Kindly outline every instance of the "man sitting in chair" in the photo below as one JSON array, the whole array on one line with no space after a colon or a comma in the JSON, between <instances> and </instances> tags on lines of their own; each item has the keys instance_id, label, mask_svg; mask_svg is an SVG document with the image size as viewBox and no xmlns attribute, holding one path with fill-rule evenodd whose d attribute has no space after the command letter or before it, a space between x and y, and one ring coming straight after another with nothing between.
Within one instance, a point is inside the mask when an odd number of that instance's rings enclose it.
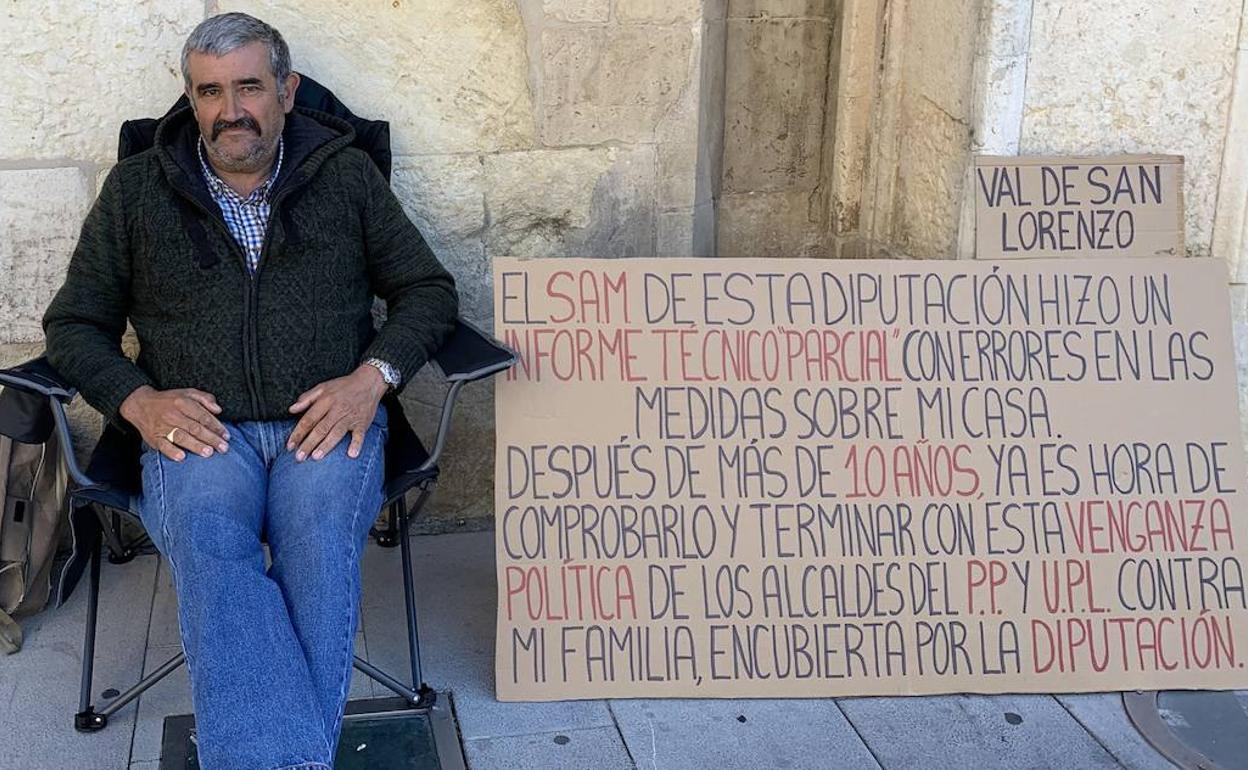
<instances>
[{"instance_id":1,"label":"man sitting in chair","mask_svg":"<svg viewBox=\"0 0 1248 770\"><path fill-rule=\"evenodd\" d=\"M182 50L182 70L191 107L168 115L157 127L155 146L114 166L83 226L66 278L44 317L49 361L109 420L124 421L142 436L143 523L172 569L197 721L199 761L205 770L328 768L333 761L349 686L359 601L361 550L382 502L386 413L379 400L413 376L452 329L458 305L454 282L405 215L378 168L363 151L350 147L354 133L346 121L293 106L299 76L292 72L288 47L276 29L243 13L208 18L193 31ZM134 364L122 354L120 341L129 318L142 349ZM375 332L370 314L374 293L387 301L388 320ZM261 538L267 540L272 563L267 568Z\"/></svg>"}]
</instances>

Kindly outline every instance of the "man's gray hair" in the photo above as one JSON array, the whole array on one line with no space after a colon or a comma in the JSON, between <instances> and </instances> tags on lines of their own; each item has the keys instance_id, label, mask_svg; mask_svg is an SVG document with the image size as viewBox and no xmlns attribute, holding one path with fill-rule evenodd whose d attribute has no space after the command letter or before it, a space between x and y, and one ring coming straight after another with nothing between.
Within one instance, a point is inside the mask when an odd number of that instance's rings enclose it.
<instances>
[{"instance_id":1,"label":"man's gray hair","mask_svg":"<svg viewBox=\"0 0 1248 770\"><path fill-rule=\"evenodd\" d=\"M184 44L181 57L181 67L186 89L191 89L189 57L192 52L223 56L238 48L253 42L263 42L268 47L270 68L276 79L279 98L285 98L285 82L292 69L289 49L280 32L266 23L245 13L232 12L214 16L204 20L194 29Z\"/></svg>"}]
</instances>

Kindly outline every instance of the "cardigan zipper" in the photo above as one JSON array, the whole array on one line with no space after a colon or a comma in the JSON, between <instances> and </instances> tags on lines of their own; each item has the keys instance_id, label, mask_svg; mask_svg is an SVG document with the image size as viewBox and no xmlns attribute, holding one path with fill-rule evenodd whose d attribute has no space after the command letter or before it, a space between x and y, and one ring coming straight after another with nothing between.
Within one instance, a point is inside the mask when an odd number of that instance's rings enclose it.
<instances>
[{"instance_id":1,"label":"cardigan zipper","mask_svg":"<svg viewBox=\"0 0 1248 770\"><path fill-rule=\"evenodd\" d=\"M226 235L229 247L237 257L242 270L247 276L247 282L244 288L243 347L243 363L253 419L261 420L262 384L258 366L259 353L258 346L258 324L256 319L258 302L258 286L257 275L268 251L272 229L269 225L276 219L278 204L293 187L289 184L278 191L270 201L270 215L255 272L249 271L246 255L218 211L216 215L192 194L176 185L171 185L204 213ZM301 176L292 177L292 182L302 181Z\"/></svg>"}]
</instances>

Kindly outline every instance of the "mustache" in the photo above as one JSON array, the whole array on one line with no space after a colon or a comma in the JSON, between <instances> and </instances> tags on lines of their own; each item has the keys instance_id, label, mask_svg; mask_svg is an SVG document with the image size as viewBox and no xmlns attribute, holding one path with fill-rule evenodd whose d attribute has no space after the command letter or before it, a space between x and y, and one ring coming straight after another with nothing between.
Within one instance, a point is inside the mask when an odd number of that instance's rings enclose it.
<instances>
[{"instance_id":1,"label":"mustache","mask_svg":"<svg viewBox=\"0 0 1248 770\"><path fill-rule=\"evenodd\" d=\"M257 136L261 136L261 130L257 122L249 116L245 116L235 121L218 120L213 123L211 139L215 141L223 130L235 128L244 128L253 131Z\"/></svg>"}]
</instances>

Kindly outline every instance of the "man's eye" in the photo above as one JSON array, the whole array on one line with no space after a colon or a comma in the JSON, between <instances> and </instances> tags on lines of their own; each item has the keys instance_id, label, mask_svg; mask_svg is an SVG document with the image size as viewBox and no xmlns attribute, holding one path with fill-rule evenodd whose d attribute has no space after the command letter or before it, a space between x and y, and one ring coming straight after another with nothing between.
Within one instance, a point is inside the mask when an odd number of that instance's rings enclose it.
<instances>
[{"instance_id":1,"label":"man's eye","mask_svg":"<svg viewBox=\"0 0 1248 770\"><path fill-rule=\"evenodd\" d=\"M250 85L249 86L245 86L241 89L247 93L256 93L260 91L260 86Z\"/></svg>"}]
</instances>

